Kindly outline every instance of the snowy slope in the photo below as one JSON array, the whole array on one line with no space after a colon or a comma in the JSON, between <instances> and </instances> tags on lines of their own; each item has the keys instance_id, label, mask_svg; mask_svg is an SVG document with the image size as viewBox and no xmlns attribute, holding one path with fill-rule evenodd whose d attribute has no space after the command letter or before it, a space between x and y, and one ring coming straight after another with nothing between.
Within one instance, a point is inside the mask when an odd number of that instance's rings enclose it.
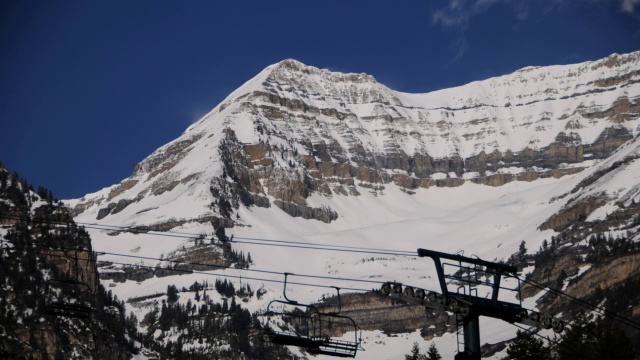
<instances>
[{"instance_id":1,"label":"snowy slope","mask_svg":"<svg viewBox=\"0 0 640 360\"><path fill-rule=\"evenodd\" d=\"M409 195L394 187L388 188L383 196L364 195L357 198L345 198L336 206L344 216L334 223L328 224L290 217L283 213L261 208L243 209L241 214L252 226L232 230L235 238L257 238L413 251L419 247L453 253L464 249L465 256L475 255L488 260L503 260L516 251L521 241L526 240L528 249L537 249L544 238L549 238L553 232L537 232L536 227L563 204L548 200L570 191L587 173L557 180L547 180L531 183L517 182L493 189L472 184L453 189L421 190L414 195ZM250 252L254 260L252 268L284 272L361 279L393 280L433 290L438 289L434 268L430 260L398 256L386 256L273 247L235 243L234 248ZM108 236L104 232L90 231L97 251L104 251L158 257L179 246L189 246L190 241L149 235L130 235ZM210 275L198 274L178 277L156 278L139 283L131 281L121 284L110 283L109 288L122 299L165 291L169 283L187 287L195 281L213 280ZM372 358L370 354L385 354L383 358L399 358L418 338L414 336L380 340L387 344L380 350L373 339L364 345L368 352L362 354L363 358ZM510 325L484 319L481 326L482 342L492 343L513 337L517 329ZM257 281L248 281L255 290L263 285L273 288L261 303L253 299L245 305L252 311L263 310L267 300L282 297L280 284ZM290 287L288 296L305 301L317 300L324 294L332 294L330 290L320 288ZM637 187L638 179L627 174L621 174L613 180L621 189ZM450 336L435 340L444 357L452 356L454 338ZM225 270L223 274L279 280L283 279L282 275L255 274L237 270ZM363 284L353 281L326 281L302 279L312 283L346 287L363 288ZM194 233L210 230L205 225L177 228L172 231ZM156 265L157 261L136 261L115 256L102 256L100 260L112 260ZM370 262L364 260L372 256L385 259ZM388 346L402 339L404 343L400 346ZM638 141L632 150L640 154Z\"/></svg>"},{"instance_id":2,"label":"snowy slope","mask_svg":"<svg viewBox=\"0 0 640 360\"><path fill-rule=\"evenodd\" d=\"M249 282L254 290L264 286L270 291L259 301L255 297L242 305L253 311L264 311L267 301L282 297L283 272L354 279L396 281L434 290L438 288L432 261L411 256L378 255L365 253L268 246L260 239L412 252L421 247L501 262L517 251L522 240L533 251L554 234L553 230L540 231L538 227L565 206L571 190L590 175L618 160L640 155L638 137L640 118L632 106L640 96L640 52L583 64L523 69L513 74L427 94L405 94L387 88L368 75L332 73L289 60L270 66L238 89L175 140L157 150L137 166L133 174L122 183L68 202L76 210L78 223L123 226L171 224L170 232L135 234L89 228L95 250L105 252L99 260L153 266L177 250L194 246L193 239L175 235L213 234L212 218L221 216L211 204L217 200L210 189L220 183L233 183L223 176L225 165L219 153L226 143L225 129L233 129L239 144L268 144L322 160L306 144L329 143L341 148L343 160L331 152L331 161L363 166L358 158L363 152L385 156L392 153L425 154L435 158L455 155L465 158L484 153L542 149L554 142L559 132L574 132L583 144L592 144L608 126L624 127L636 140L625 144L608 160L589 160L564 166L586 167L584 171L557 178L547 177L528 182L517 181L494 187L468 182L456 187L417 187L410 192L390 181L382 187L373 188L366 182L354 181L357 196L315 191L303 200L311 208L330 208L339 215L331 223L294 217L276 207L240 206L232 213L237 226L225 230L236 239L233 248L251 254L254 270L268 270L276 273L251 272L235 269L120 283L107 279L104 284L122 299L164 292L169 284L187 287L197 280L213 282L216 273L241 277L233 282ZM638 161L633 162L575 194L584 197L607 188L611 201L590 216L597 217L613 210L620 199L640 201ZM391 338L369 331L358 358L401 358L419 338L419 333ZM481 325L482 343L493 343L514 337L516 327L485 319ZM312 302L332 293L328 288L292 286L286 291L295 299ZM378 286L351 280L301 278L301 282L347 288L369 289ZM445 359L455 354L455 334L434 340ZM607 116L592 115L615 108L621 99L629 99L632 105ZM272 180L267 177L260 180L271 204L278 198L266 184ZM271 156L275 169L287 169L287 159ZM282 173L292 177L307 170L297 163L293 169ZM150 309L130 307L140 317ZM456 174L431 174L430 178L445 178ZM518 173L523 169L501 169ZM123 257L113 254L123 254L142 258Z\"/></svg>"},{"instance_id":3,"label":"snowy slope","mask_svg":"<svg viewBox=\"0 0 640 360\"><path fill-rule=\"evenodd\" d=\"M453 189L421 189L414 195L409 195L392 186L381 197L366 193L361 197L341 198L338 204L332 203L343 215L335 223L329 224L290 217L283 213L261 208L242 209L241 215L253 226L233 229L235 238L257 238L412 251L420 247L453 253L464 249L465 256L475 255L488 260L503 260L516 251L521 241L525 240L528 249L537 249L544 238L550 238L552 231L541 232L536 230L537 226L563 205L562 201L549 201L568 192L590 173L585 173L557 180L543 180L532 183L518 182L495 188L472 184ZM251 253L256 269L358 279L394 280L428 289L438 290L434 268L429 259L284 248L235 243L234 247ZM90 231L97 250L157 257L178 246L189 245L188 241L151 235L132 235L108 236L103 232ZM121 284L110 283L110 287L121 299L164 291L169 283L187 287L195 281L212 280L210 275L199 274L146 280L142 284L131 281ZM416 334L391 338L366 331L363 358L399 358L420 338ZM493 343L513 337L517 328L495 320L483 319L481 326L482 343ZM640 161L635 161L632 166L608 180L621 194L635 189L634 200L640 201L637 190ZM260 281L248 281L255 290L264 285L272 289L262 301L252 300L244 305L252 311L263 310L267 300L282 298L281 284ZM292 286L288 290L289 297L305 301L317 300L324 294L333 294L329 289ZM435 341L444 357L451 357L455 348L455 336L451 334ZM362 282L300 279L309 283L363 288ZM283 280L282 275L266 275L226 269L222 274L278 280ZM616 157L640 155L640 141L636 140L617 153ZM177 228L172 231L195 233L207 230L205 225ZM131 259L104 255L103 260L118 260L131 263ZM370 262L365 260L371 256L385 259ZM603 163L592 170L607 166L612 160ZM528 302L527 307L534 308L535 302ZM154 261L142 261L146 264L155 265Z\"/></svg>"}]
</instances>

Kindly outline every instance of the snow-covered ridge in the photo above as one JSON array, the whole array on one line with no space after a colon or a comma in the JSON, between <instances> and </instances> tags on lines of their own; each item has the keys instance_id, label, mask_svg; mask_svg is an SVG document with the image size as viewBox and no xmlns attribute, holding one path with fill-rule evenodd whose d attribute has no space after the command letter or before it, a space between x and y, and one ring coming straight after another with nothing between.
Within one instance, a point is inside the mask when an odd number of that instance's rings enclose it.
<instances>
[{"instance_id":1,"label":"snow-covered ridge","mask_svg":"<svg viewBox=\"0 0 640 360\"><path fill-rule=\"evenodd\" d=\"M636 105L640 96L640 52L624 55L614 55L598 61L572 65L529 68L507 75L452 88L424 94L409 94L391 90L367 75L334 73L287 60L270 67L234 94L250 94L257 91L266 91L284 99L294 99L317 109L334 109L345 116L344 122L335 125L346 130L338 136L328 135L345 147L350 147L350 140L355 137L356 143L374 152L386 152L389 148L402 149L406 154L426 153L434 157L445 157L457 154L464 158L485 151L520 151L526 147L540 149L552 143L559 132L570 131L580 136L583 143L592 143L611 122L587 118L589 114L605 111L615 106L617 100L626 99ZM637 110L632 110L632 121L624 125L637 135ZM242 102L245 98L240 95L234 99L223 102L220 108L225 108L234 102ZM329 124L331 119L317 115L316 120ZM300 120L293 114L286 121L291 124ZM319 141L324 136L320 135L313 140Z\"/></svg>"},{"instance_id":2,"label":"snow-covered ridge","mask_svg":"<svg viewBox=\"0 0 640 360\"><path fill-rule=\"evenodd\" d=\"M232 129L242 144L270 143L302 155L314 156L317 160L359 167L373 165L373 158L400 157L378 170L409 171L408 176L422 175L414 168L393 167L405 157L419 159L426 157L447 159L456 156L465 161L482 153L517 153L527 149L544 152L563 133L562 139L572 139L573 146L593 144L610 126L618 128L633 138L640 131L640 52L623 55L615 54L599 61L570 65L525 68L510 74L453 88L422 94L408 94L391 90L365 74L344 74L305 65L295 60L288 59L268 67L228 96L225 100L175 140L161 147L139 164L133 174L120 185L86 196L80 204L139 200L149 195L166 196L174 190L199 194L198 207L207 208L212 201L206 190L197 190L222 173L218 150L225 129ZM434 179L449 177L449 170L435 170ZM328 148L322 156L309 146L316 144ZM577 162L584 158L578 153ZM585 160L594 155L586 153Z\"/></svg>"},{"instance_id":3,"label":"snow-covered ridge","mask_svg":"<svg viewBox=\"0 0 640 360\"><path fill-rule=\"evenodd\" d=\"M598 83L598 80L614 79L628 75L630 79L638 79L640 75L636 72L640 69L640 51L623 55L614 54L604 59L576 64L541 67L527 67L510 74L470 83L462 86L440 90L425 94L404 94L405 105L422 106L429 108L460 108L483 104L488 106L505 107L521 106L537 101L556 100L583 93L590 89L612 90L616 84L609 86L604 83Z\"/></svg>"}]
</instances>

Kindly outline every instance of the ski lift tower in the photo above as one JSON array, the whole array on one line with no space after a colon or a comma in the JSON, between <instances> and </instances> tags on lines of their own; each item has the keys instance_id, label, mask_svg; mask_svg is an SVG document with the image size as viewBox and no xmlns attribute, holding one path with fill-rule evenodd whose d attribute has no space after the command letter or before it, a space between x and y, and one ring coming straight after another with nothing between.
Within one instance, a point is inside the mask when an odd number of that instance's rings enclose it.
<instances>
[{"instance_id":1,"label":"ski lift tower","mask_svg":"<svg viewBox=\"0 0 640 360\"><path fill-rule=\"evenodd\" d=\"M559 319L522 307L519 278L516 267L455 254L450 254L424 249L417 249L419 257L429 257L433 259L438 277L441 293L426 290L393 282L383 284L380 291L385 296L390 296L409 303L424 305L426 309L451 312L456 315L458 342L458 353L455 357L456 360L481 360L480 343L479 316L486 316L512 323L519 323L531 326L551 329L560 334L564 328L564 322ZM460 340L462 329L462 342Z\"/></svg>"},{"instance_id":2,"label":"ski lift tower","mask_svg":"<svg viewBox=\"0 0 640 360\"><path fill-rule=\"evenodd\" d=\"M481 315L504 320L510 323L519 322L532 322L539 323L541 319L538 313L533 313L536 319L530 319L525 309L521 307L520 285L516 267L505 264L486 261L481 259L449 254L425 249L417 249L419 257L429 257L433 259L438 277L442 296L440 303L450 311L454 311L456 315L462 318L461 323L463 331L464 351L460 351L455 357L456 360L480 360L480 340L479 319ZM500 290L511 292L519 299L517 303L503 301L498 298ZM502 280L506 277L517 279L517 285L513 287L505 287ZM453 292L448 289L447 279L451 285L457 285L457 291ZM478 288L485 288L485 294L478 295ZM452 271L447 271L446 267L451 267ZM462 311L455 311L459 309L465 309Z\"/></svg>"}]
</instances>

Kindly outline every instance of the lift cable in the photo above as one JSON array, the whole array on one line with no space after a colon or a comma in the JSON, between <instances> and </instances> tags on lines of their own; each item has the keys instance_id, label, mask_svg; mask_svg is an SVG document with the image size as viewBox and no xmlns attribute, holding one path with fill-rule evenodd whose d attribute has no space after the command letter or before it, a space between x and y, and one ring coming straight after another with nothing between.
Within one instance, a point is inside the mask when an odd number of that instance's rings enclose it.
<instances>
[{"instance_id":1,"label":"lift cable","mask_svg":"<svg viewBox=\"0 0 640 360\"><path fill-rule=\"evenodd\" d=\"M134 255L123 254L108 252L98 252L99 255L108 255L125 257L146 260L164 261L179 264L202 266L208 266L217 268L261 273L279 275L283 275L284 272L260 269L246 269L231 267L233 266L216 265L180 260L176 260L164 259L149 257ZM322 275L300 274L296 273L295 275L299 277L333 280L344 281L350 281L367 283L380 284L384 283L384 281L379 281L359 279L324 276Z\"/></svg>"},{"instance_id":2,"label":"lift cable","mask_svg":"<svg viewBox=\"0 0 640 360\"><path fill-rule=\"evenodd\" d=\"M640 330L640 323L628 318L619 315L605 309L589 303L560 290L555 289L530 279L517 277L522 281L544 291L546 291L558 296L562 296L566 298L570 301L585 308L596 312L601 315L608 317L634 329Z\"/></svg>"},{"instance_id":3,"label":"lift cable","mask_svg":"<svg viewBox=\"0 0 640 360\"><path fill-rule=\"evenodd\" d=\"M418 257L414 254L411 255L402 253L381 252L368 250L359 250L337 249L330 247L308 246L295 245L281 244L275 244L265 243L252 241L236 240L235 237L233 243L247 244L278 247L293 248L316 250L332 251L354 253L381 255L405 256L410 257Z\"/></svg>"},{"instance_id":4,"label":"lift cable","mask_svg":"<svg viewBox=\"0 0 640 360\"><path fill-rule=\"evenodd\" d=\"M416 257L415 251L407 251L360 247L337 245L331 245L316 243L284 240L241 237L234 237L232 242L248 244L298 248L317 250L360 253L368 254ZM168 231L154 231L132 227L124 227L112 225L103 225L92 223L87 223L34 218L28 219L23 217L7 215L0 215L1 218L34 222L41 222L55 225L82 226L86 228L107 231L122 231L137 234L146 234L156 236L170 237L188 239L198 239L202 237L202 234ZM288 247L287 244L293 244Z\"/></svg>"},{"instance_id":5,"label":"lift cable","mask_svg":"<svg viewBox=\"0 0 640 360\"><path fill-rule=\"evenodd\" d=\"M268 282L279 283L284 283L284 280L267 279L263 278L249 277L239 275L223 274L210 272L181 269L164 269L175 272L179 272L187 274L197 274L220 277L233 278L245 280L251 280ZM157 270L155 266L123 262L109 262L112 264ZM298 282L294 282L288 281L287 283L295 285L314 287L335 289L335 286ZM368 292L373 291L370 289L355 288L345 287L339 287L341 289L359 292ZM69 258L65 255L45 254L44 255L51 257L64 258ZM36 254L43 254L43 249L42 250L29 251ZM7 242L7 240L0 240L3 242ZM59 249L50 249L54 251ZM245 269L236 269L239 270L247 270ZM97 261L95 260L87 260L90 261ZM277 273L281 275L283 273Z\"/></svg>"},{"instance_id":6,"label":"lift cable","mask_svg":"<svg viewBox=\"0 0 640 360\"><path fill-rule=\"evenodd\" d=\"M274 243L295 244L300 245L329 247L341 249L348 249L368 251L376 251L388 253L393 253L399 255L415 256L415 251L394 250L388 249L373 248L338 245L330 245L317 243L286 240L257 238L249 237L234 237L233 242L239 242L236 240L256 241ZM117 226L115 225L104 225L95 223L91 223L75 222L89 228L104 230L117 230L138 233L143 233L151 235L164 236L177 235L174 237L187 238L197 238L203 235L184 232L170 231L172 230L162 231L145 231L137 228Z\"/></svg>"},{"instance_id":7,"label":"lift cable","mask_svg":"<svg viewBox=\"0 0 640 360\"><path fill-rule=\"evenodd\" d=\"M251 280L267 282L278 283L284 283L284 281L280 280L260 278L237 275L224 274L201 271L192 270L170 269L172 271L179 272L183 272L189 274L196 274L220 277L234 278L244 280ZM316 284L311 283L293 282L286 282L289 284L304 286L334 289L335 286ZM130 266L152 269L157 269L153 266L147 265L141 265L129 263L121 262L111 262L112 264ZM370 292L371 289L354 288L346 287L341 287L341 289L353 291L358 292Z\"/></svg>"},{"instance_id":8,"label":"lift cable","mask_svg":"<svg viewBox=\"0 0 640 360\"><path fill-rule=\"evenodd\" d=\"M107 252L97 252L98 255L102 254L130 258L145 260L150 260L162 262L170 262L176 264L192 265L213 267L222 270L233 270L278 275L283 275L286 273L260 269L247 269L237 268L230 266L216 265L178 260L174 260L117 253ZM301 274L296 273L295 276L299 277L341 281L348 281L365 283L380 284L386 283L384 281L380 281L350 278L334 277L321 275ZM107 261L112 264L137 266L145 268L157 269L155 266ZM201 271L196 271L181 269L166 269L171 271L208 274L207 272ZM73 249L58 247L49 249L52 250L73 251L78 249ZM372 291L372 289L366 289L346 288L340 287L341 289L361 291ZM227 276L237 278L250 279L242 276L220 275L218 276ZM0 239L0 242L13 243L9 240ZM99 260L93 259L86 261L96 262ZM323 286L321 287L335 288L335 286ZM303 285L297 283L289 282L290 284ZM43 249L38 252L41 253L45 250ZM284 281L273 281L282 283ZM56 255L47 255L51 257Z\"/></svg>"},{"instance_id":9,"label":"lift cable","mask_svg":"<svg viewBox=\"0 0 640 360\"><path fill-rule=\"evenodd\" d=\"M521 325L514 322L513 323L509 322L508 323L526 332L534 335L542 339L550 342L556 345L559 343L557 340L552 340L551 338L541 335L537 332L532 331L531 327L529 329L524 326ZM493 310L489 309L485 310L490 313L496 314ZM565 325L565 329L570 327L570 325L566 324ZM530 309L527 309L523 307L524 310L531 311ZM555 332L554 335L555 337Z\"/></svg>"},{"instance_id":10,"label":"lift cable","mask_svg":"<svg viewBox=\"0 0 640 360\"><path fill-rule=\"evenodd\" d=\"M283 284L284 280L269 279L217 273L180 269L170 269L171 271L178 272L189 273L228 278L242 279ZM178 263L197 265L203 265L219 267L223 269L234 269L230 267L222 267L222 266L188 262L130 255L113 253L105 253L110 255L144 259L162 261L168 261ZM373 283L383 283L385 282L357 279L339 278L333 277L312 275L300 274L296 274L296 276L313 278L337 280L366 282ZM294 282L288 281L289 284L303 286L334 289L335 286L298 282ZM157 270L155 266L137 264L133 263L119 262L109 262L116 265L129 266ZM512 325L555 344L559 342L543 336L513 322ZM242 271L253 270L257 272L282 275L283 273L268 270L248 269L235 269ZM372 289L341 287L341 289L357 292L370 292ZM88 251L83 250L63 248L51 248L51 250ZM62 258L67 258L67 256L50 254L45 254L46 256ZM34 249L32 252L38 254L42 254L44 249L39 251ZM0 239L0 242L9 243L13 243L10 240ZM595 308L594 306L580 300L580 302ZM542 284L538 287L547 291ZM617 316L624 321L629 319ZM384 309L384 307L373 309L375 310ZM86 260L96 262L96 259ZM615 321L622 322L618 319L614 318ZM555 290L549 287L548 291ZM563 294L562 292L556 290L558 293Z\"/></svg>"},{"instance_id":11,"label":"lift cable","mask_svg":"<svg viewBox=\"0 0 640 360\"><path fill-rule=\"evenodd\" d=\"M415 252L391 250L387 252L383 249L372 249L364 248L328 245L313 243L298 242L283 240L274 240L254 238L234 238L233 242L238 243L256 245L296 248L315 250L346 252L385 255L418 257ZM101 230L118 230L136 233L143 233L151 235L191 239L199 238L201 234L195 234L166 231L149 231L133 227L124 227L112 225L103 225L70 221L60 221L45 219L34 218L30 219L24 217L7 215L0 214L0 218L4 218L18 220L34 222L38 221L53 224L76 226L79 224L86 227ZM613 313L607 311L597 306L576 298L560 290L549 287L526 278L518 277L518 279L542 290L558 295L564 296L571 301L578 305L590 310L594 310L602 314L608 313L611 318L636 329L640 329L640 323ZM384 282L350 279L352 281L370 282L379 284ZM262 242L275 242L281 244L265 243ZM247 241L239 241L235 239L249 240ZM304 244L302 245L289 245L287 244ZM169 261L162 259L157 259L160 261ZM203 264L202 265L212 266L214 265ZM121 254L121 256L129 256L127 255Z\"/></svg>"},{"instance_id":12,"label":"lift cable","mask_svg":"<svg viewBox=\"0 0 640 360\"><path fill-rule=\"evenodd\" d=\"M539 334L538 332L535 332L530 329L528 329L525 327L515 323L510 324L526 332L536 336L542 339L554 344L554 345L558 345L559 341L544 336Z\"/></svg>"}]
</instances>

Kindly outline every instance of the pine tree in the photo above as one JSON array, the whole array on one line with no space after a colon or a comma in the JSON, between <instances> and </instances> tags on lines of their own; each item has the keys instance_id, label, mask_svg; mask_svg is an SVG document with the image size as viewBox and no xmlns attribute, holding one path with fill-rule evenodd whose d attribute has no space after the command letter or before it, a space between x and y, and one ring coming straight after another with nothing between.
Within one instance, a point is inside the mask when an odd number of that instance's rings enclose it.
<instances>
[{"instance_id":1,"label":"pine tree","mask_svg":"<svg viewBox=\"0 0 640 360\"><path fill-rule=\"evenodd\" d=\"M228 241L228 238L227 238L224 226L221 226L216 229L215 234L218 240L222 242L224 242Z\"/></svg>"},{"instance_id":2,"label":"pine tree","mask_svg":"<svg viewBox=\"0 0 640 360\"><path fill-rule=\"evenodd\" d=\"M626 359L632 359L635 355L632 342L626 334L609 319L602 317L594 320L593 315L586 315L582 313L578 313L572 326L566 330L556 349L559 360Z\"/></svg>"},{"instance_id":3,"label":"pine tree","mask_svg":"<svg viewBox=\"0 0 640 360\"><path fill-rule=\"evenodd\" d=\"M551 349L545 345L543 341L539 339L536 339L534 334L529 332L522 332L518 329L517 333L517 337L511 341L507 349L507 353L512 360L539 360L552 359L551 354Z\"/></svg>"},{"instance_id":4,"label":"pine tree","mask_svg":"<svg viewBox=\"0 0 640 360\"><path fill-rule=\"evenodd\" d=\"M435 345L436 344L432 342L431 345L430 345L425 358L427 360L442 360L442 356L439 353Z\"/></svg>"},{"instance_id":5,"label":"pine tree","mask_svg":"<svg viewBox=\"0 0 640 360\"><path fill-rule=\"evenodd\" d=\"M179 292L176 286L174 285L169 285L167 288L167 300L171 305L171 303L175 303L178 299L178 294Z\"/></svg>"},{"instance_id":6,"label":"pine tree","mask_svg":"<svg viewBox=\"0 0 640 360\"><path fill-rule=\"evenodd\" d=\"M521 256L525 256L527 251L524 240L523 239L519 246L519 255Z\"/></svg>"},{"instance_id":7,"label":"pine tree","mask_svg":"<svg viewBox=\"0 0 640 360\"><path fill-rule=\"evenodd\" d=\"M409 355L405 355L405 360L425 360L428 358L424 355L419 353L421 352L420 351L419 346L417 342L414 342L413 346L411 350L411 354Z\"/></svg>"}]
</instances>

